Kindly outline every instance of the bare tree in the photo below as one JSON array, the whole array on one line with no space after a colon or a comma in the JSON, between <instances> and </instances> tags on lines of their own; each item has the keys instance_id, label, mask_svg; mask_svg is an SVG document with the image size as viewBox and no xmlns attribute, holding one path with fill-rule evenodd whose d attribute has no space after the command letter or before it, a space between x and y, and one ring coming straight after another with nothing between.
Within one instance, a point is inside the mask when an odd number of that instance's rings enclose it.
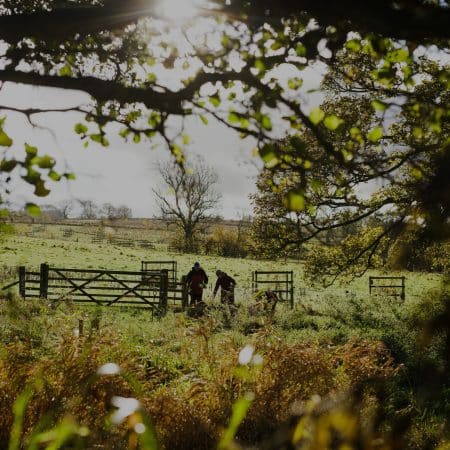
<instances>
[{"instance_id":1,"label":"bare tree","mask_svg":"<svg viewBox=\"0 0 450 450\"><path fill-rule=\"evenodd\" d=\"M132 209L125 205L119 205L116 209L116 217L119 219L128 219L133 217Z\"/></svg>"},{"instance_id":2,"label":"bare tree","mask_svg":"<svg viewBox=\"0 0 450 450\"><path fill-rule=\"evenodd\" d=\"M68 219L72 211L73 211L74 205L72 200L61 200L56 206L59 211L60 211L62 218L67 219Z\"/></svg>"},{"instance_id":3,"label":"bare tree","mask_svg":"<svg viewBox=\"0 0 450 450\"><path fill-rule=\"evenodd\" d=\"M107 218L111 220L122 219L127 219L132 217L132 210L128 206L124 205L115 206L110 203L105 203L101 208L101 213Z\"/></svg>"},{"instance_id":4,"label":"bare tree","mask_svg":"<svg viewBox=\"0 0 450 450\"><path fill-rule=\"evenodd\" d=\"M186 251L195 249L195 235L201 222L209 218L212 211L217 208L221 198L221 194L217 192L215 188L218 182L218 174L199 159L192 169L185 170L175 163L159 163L158 170L163 183L159 189L153 190L162 216L166 220L177 225L183 232L184 246Z\"/></svg>"},{"instance_id":5,"label":"bare tree","mask_svg":"<svg viewBox=\"0 0 450 450\"><path fill-rule=\"evenodd\" d=\"M94 219L98 218L99 212L97 205L91 200L80 200L82 199L78 200L78 201L81 206L82 210L80 216L80 218L85 219Z\"/></svg>"}]
</instances>

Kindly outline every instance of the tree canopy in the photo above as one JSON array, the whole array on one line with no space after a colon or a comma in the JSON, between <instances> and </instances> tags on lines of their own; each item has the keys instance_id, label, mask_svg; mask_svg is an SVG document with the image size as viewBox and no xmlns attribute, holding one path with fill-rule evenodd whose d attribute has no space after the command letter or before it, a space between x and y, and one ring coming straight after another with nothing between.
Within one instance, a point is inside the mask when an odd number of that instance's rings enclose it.
<instances>
[{"instance_id":1,"label":"tree canopy","mask_svg":"<svg viewBox=\"0 0 450 450\"><path fill-rule=\"evenodd\" d=\"M184 119L194 115L206 124L211 116L245 136L254 136L259 154L267 168L275 173L286 171L296 174L296 182L284 196L287 207L296 212L316 208L312 192L323 189L323 178L314 174L326 172L326 199L312 226L319 226L324 217L338 227L343 214L354 222L386 207L396 211L398 227L412 220L423 221L435 240L447 235L450 187L446 173L450 165L448 128L450 72L449 67L450 9L447 1L344 1L338 3L306 0L300 1L248 0L200 2L194 18L175 23L163 12L162 3L155 0L73 0L20 0L3 2L0 11L1 66L0 81L81 91L89 94L91 102L68 109L83 112L85 120L74 125L74 130L86 144L93 141L107 147L110 124L121 124L120 136L133 141L162 139L181 166L184 160L183 147L188 139L182 132ZM0 165L4 187L10 175L21 166L25 168L24 181L35 185L35 195L47 195L45 180L71 176L53 171L54 161L38 154L30 142L25 161L6 153ZM311 68L323 75L322 93L327 100L321 107L311 104L311 95L303 86L304 80L311 76ZM21 112L31 119L52 109L20 108L4 105L0 109L7 115L8 111ZM383 186L382 192L361 203L358 193L373 182ZM15 136L8 136L1 122L0 145L13 148ZM345 109L370 116L364 123L345 113ZM276 144L287 135L289 146ZM278 189L275 175L271 181L273 189Z\"/></svg>"}]
</instances>

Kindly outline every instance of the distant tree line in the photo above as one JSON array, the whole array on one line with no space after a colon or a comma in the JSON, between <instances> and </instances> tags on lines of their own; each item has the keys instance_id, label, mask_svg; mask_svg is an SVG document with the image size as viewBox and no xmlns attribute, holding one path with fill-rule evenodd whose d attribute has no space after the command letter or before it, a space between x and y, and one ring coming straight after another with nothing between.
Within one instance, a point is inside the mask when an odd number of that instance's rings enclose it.
<instances>
[{"instance_id":1,"label":"distant tree line","mask_svg":"<svg viewBox=\"0 0 450 450\"><path fill-rule=\"evenodd\" d=\"M97 204L92 200L87 200L80 199L76 200L65 200L53 205L41 205L42 216L51 220L58 220L71 218L90 219L104 219L115 220L132 218L133 214L131 208L125 205L120 205L116 206L110 203Z\"/></svg>"}]
</instances>

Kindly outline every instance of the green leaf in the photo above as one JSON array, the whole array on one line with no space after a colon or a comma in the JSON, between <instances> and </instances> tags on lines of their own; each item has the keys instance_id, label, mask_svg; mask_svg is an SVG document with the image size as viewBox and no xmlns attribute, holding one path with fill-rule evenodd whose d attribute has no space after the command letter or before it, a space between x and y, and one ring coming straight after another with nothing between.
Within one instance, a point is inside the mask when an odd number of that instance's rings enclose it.
<instances>
[{"instance_id":1,"label":"green leaf","mask_svg":"<svg viewBox=\"0 0 450 450\"><path fill-rule=\"evenodd\" d=\"M50 190L46 189L45 185L43 180L39 180L36 184L34 194L39 197L43 197L47 196L50 192Z\"/></svg>"},{"instance_id":2,"label":"green leaf","mask_svg":"<svg viewBox=\"0 0 450 450\"><path fill-rule=\"evenodd\" d=\"M266 69L265 65L263 61L264 60L258 59L255 62L254 67L260 72L264 72Z\"/></svg>"},{"instance_id":3,"label":"green leaf","mask_svg":"<svg viewBox=\"0 0 450 450\"><path fill-rule=\"evenodd\" d=\"M316 108L313 108L309 115L309 118L311 122L315 125L318 125L324 119L325 115L325 113L318 107L314 107Z\"/></svg>"},{"instance_id":4,"label":"green leaf","mask_svg":"<svg viewBox=\"0 0 450 450\"><path fill-rule=\"evenodd\" d=\"M246 117L241 117L240 122L241 127L245 129L248 129L250 125L250 122L248 118Z\"/></svg>"},{"instance_id":5,"label":"green leaf","mask_svg":"<svg viewBox=\"0 0 450 450\"><path fill-rule=\"evenodd\" d=\"M140 133L135 133L133 137L133 141L134 143L138 143L142 140L141 139Z\"/></svg>"},{"instance_id":6,"label":"green leaf","mask_svg":"<svg viewBox=\"0 0 450 450\"><path fill-rule=\"evenodd\" d=\"M343 148L342 150L341 148L341 152L343 156L345 161L349 161L353 160L354 156L354 154L350 151L346 150L348 149Z\"/></svg>"},{"instance_id":7,"label":"green leaf","mask_svg":"<svg viewBox=\"0 0 450 450\"><path fill-rule=\"evenodd\" d=\"M234 403L232 408L232 412L229 424L222 437L220 441L218 446L218 450L227 450L232 448L232 442L238 430L239 426L242 422L246 416L249 409L254 399L254 394L247 394L245 397L241 398Z\"/></svg>"},{"instance_id":8,"label":"green leaf","mask_svg":"<svg viewBox=\"0 0 450 450\"><path fill-rule=\"evenodd\" d=\"M303 83L303 79L296 77L294 78L290 78L288 81L288 87L293 90L296 90L302 87Z\"/></svg>"},{"instance_id":9,"label":"green leaf","mask_svg":"<svg viewBox=\"0 0 450 450\"><path fill-rule=\"evenodd\" d=\"M183 150L179 145L175 144L171 146L171 151L174 156L179 157L183 155Z\"/></svg>"},{"instance_id":10,"label":"green leaf","mask_svg":"<svg viewBox=\"0 0 450 450\"><path fill-rule=\"evenodd\" d=\"M221 39L221 42L222 46L226 48L230 44L230 40L228 36L225 34L224 34Z\"/></svg>"},{"instance_id":11,"label":"green leaf","mask_svg":"<svg viewBox=\"0 0 450 450\"><path fill-rule=\"evenodd\" d=\"M119 132L119 136L123 137L121 138L126 138L130 133L130 129L126 128L124 128Z\"/></svg>"},{"instance_id":12,"label":"green leaf","mask_svg":"<svg viewBox=\"0 0 450 450\"><path fill-rule=\"evenodd\" d=\"M38 151L37 147L31 146L29 144L25 143L25 150L27 154L28 158L31 158L36 156L38 152Z\"/></svg>"},{"instance_id":13,"label":"green leaf","mask_svg":"<svg viewBox=\"0 0 450 450\"><path fill-rule=\"evenodd\" d=\"M419 180L423 178L423 172L417 167L412 167L411 170L411 175L417 180Z\"/></svg>"},{"instance_id":14,"label":"green leaf","mask_svg":"<svg viewBox=\"0 0 450 450\"><path fill-rule=\"evenodd\" d=\"M0 128L0 146L7 147L8 147L12 146L13 142L11 138Z\"/></svg>"},{"instance_id":15,"label":"green leaf","mask_svg":"<svg viewBox=\"0 0 450 450\"><path fill-rule=\"evenodd\" d=\"M183 134L183 144L185 145L189 145L191 141L190 136L185 134L184 136Z\"/></svg>"},{"instance_id":16,"label":"green leaf","mask_svg":"<svg viewBox=\"0 0 450 450\"><path fill-rule=\"evenodd\" d=\"M80 134L85 134L89 131L88 130L87 126L81 123L77 123L74 127L74 129L75 133Z\"/></svg>"},{"instance_id":17,"label":"green leaf","mask_svg":"<svg viewBox=\"0 0 450 450\"><path fill-rule=\"evenodd\" d=\"M33 203L28 203L25 205L25 209L27 213L27 214L33 217L38 217L41 213L40 207Z\"/></svg>"},{"instance_id":18,"label":"green leaf","mask_svg":"<svg viewBox=\"0 0 450 450\"><path fill-rule=\"evenodd\" d=\"M213 106L217 108L219 106L220 106L221 101L219 97L217 95L215 96L210 96L209 99L210 102Z\"/></svg>"},{"instance_id":19,"label":"green leaf","mask_svg":"<svg viewBox=\"0 0 450 450\"><path fill-rule=\"evenodd\" d=\"M401 48L396 50L389 52L386 59L391 62L404 62L408 61L409 57L409 50L406 48Z\"/></svg>"},{"instance_id":20,"label":"green leaf","mask_svg":"<svg viewBox=\"0 0 450 450\"><path fill-rule=\"evenodd\" d=\"M297 56L301 57L305 57L307 52L306 48L302 43L298 43L295 49Z\"/></svg>"},{"instance_id":21,"label":"green leaf","mask_svg":"<svg viewBox=\"0 0 450 450\"><path fill-rule=\"evenodd\" d=\"M199 116L201 120L204 123L202 124L208 125L208 119L203 115L201 115Z\"/></svg>"},{"instance_id":22,"label":"green leaf","mask_svg":"<svg viewBox=\"0 0 450 450\"><path fill-rule=\"evenodd\" d=\"M55 164L55 160L48 155L44 155L38 159L37 165L41 168L44 169L49 169L53 168Z\"/></svg>"},{"instance_id":23,"label":"green leaf","mask_svg":"<svg viewBox=\"0 0 450 450\"><path fill-rule=\"evenodd\" d=\"M271 131L272 129L272 123L270 117L267 115L263 115L261 119L261 124L264 129L268 131Z\"/></svg>"},{"instance_id":24,"label":"green leaf","mask_svg":"<svg viewBox=\"0 0 450 450\"><path fill-rule=\"evenodd\" d=\"M360 40L356 39L352 39L345 43L346 48L352 52L359 52L361 49L361 44Z\"/></svg>"},{"instance_id":25,"label":"green leaf","mask_svg":"<svg viewBox=\"0 0 450 450\"><path fill-rule=\"evenodd\" d=\"M283 47L283 43L279 41L274 41L271 46L271 50L275 51L281 49Z\"/></svg>"},{"instance_id":26,"label":"green leaf","mask_svg":"<svg viewBox=\"0 0 450 450\"><path fill-rule=\"evenodd\" d=\"M10 173L17 165L19 163L15 160L14 159L10 160L3 159L0 163L0 172Z\"/></svg>"},{"instance_id":27,"label":"green leaf","mask_svg":"<svg viewBox=\"0 0 450 450\"><path fill-rule=\"evenodd\" d=\"M236 123L240 122L240 118L239 115L234 112L230 112L228 116L228 121L231 123Z\"/></svg>"},{"instance_id":28,"label":"green leaf","mask_svg":"<svg viewBox=\"0 0 450 450\"><path fill-rule=\"evenodd\" d=\"M94 142L98 143L104 147L108 147L109 146L109 142L103 134L99 133L98 134L94 134L90 135L90 139Z\"/></svg>"},{"instance_id":29,"label":"green leaf","mask_svg":"<svg viewBox=\"0 0 450 450\"><path fill-rule=\"evenodd\" d=\"M287 208L291 211L295 211L299 212L304 210L306 206L306 204L303 191L297 189L289 192L284 198L284 203Z\"/></svg>"},{"instance_id":30,"label":"green leaf","mask_svg":"<svg viewBox=\"0 0 450 450\"><path fill-rule=\"evenodd\" d=\"M34 386L28 385L17 397L14 402L12 409L14 416L14 418L10 433L10 439L8 449L11 450L19 450L21 446L21 441L23 429L23 425L27 407L34 393ZM40 208L31 203L28 203L25 208L29 215L36 216L40 214ZM36 207L38 211L36 215L29 211L29 207L31 211L36 212Z\"/></svg>"},{"instance_id":31,"label":"green leaf","mask_svg":"<svg viewBox=\"0 0 450 450\"><path fill-rule=\"evenodd\" d=\"M344 123L344 121L335 115L332 115L325 117L324 122L325 127L332 131L336 130L340 125Z\"/></svg>"},{"instance_id":32,"label":"green leaf","mask_svg":"<svg viewBox=\"0 0 450 450\"><path fill-rule=\"evenodd\" d=\"M384 134L383 129L382 127L376 127L367 134L367 137L371 142L376 143L382 138Z\"/></svg>"},{"instance_id":33,"label":"green leaf","mask_svg":"<svg viewBox=\"0 0 450 450\"><path fill-rule=\"evenodd\" d=\"M272 168L279 164L279 161L275 147L273 144L266 144L260 149L259 150L259 154L261 158L264 162L267 168Z\"/></svg>"},{"instance_id":34,"label":"green leaf","mask_svg":"<svg viewBox=\"0 0 450 450\"><path fill-rule=\"evenodd\" d=\"M386 104L376 99L371 102L371 104L372 106L375 111L379 111L384 112L386 109Z\"/></svg>"},{"instance_id":35,"label":"green leaf","mask_svg":"<svg viewBox=\"0 0 450 450\"><path fill-rule=\"evenodd\" d=\"M61 67L59 71L59 75L65 77L70 77L73 75L72 68L68 65L64 65L66 66Z\"/></svg>"},{"instance_id":36,"label":"green leaf","mask_svg":"<svg viewBox=\"0 0 450 450\"><path fill-rule=\"evenodd\" d=\"M51 170L48 174L49 178L54 181L60 181L61 177L62 176L55 171Z\"/></svg>"},{"instance_id":37,"label":"green leaf","mask_svg":"<svg viewBox=\"0 0 450 450\"><path fill-rule=\"evenodd\" d=\"M424 133L422 129L423 128L418 127L414 127L413 131L413 135L415 139L419 140L423 138L424 137Z\"/></svg>"}]
</instances>

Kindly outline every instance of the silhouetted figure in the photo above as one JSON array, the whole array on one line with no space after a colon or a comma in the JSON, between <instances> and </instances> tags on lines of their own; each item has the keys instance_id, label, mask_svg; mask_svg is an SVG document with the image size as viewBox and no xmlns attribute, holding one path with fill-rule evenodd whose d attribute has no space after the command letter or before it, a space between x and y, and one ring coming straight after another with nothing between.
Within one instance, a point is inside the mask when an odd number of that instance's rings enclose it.
<instances>
[{"instance_id":1,"label":"silhouetted figure","mask_svg":"<svg viewBox=\"0 0 450 450\"><path fill-rule=\"evenodd\" d=\"M199 263L195 261L195 263L191 270L188 274L186 280L188 286L191 299L190 305L193 306L202 301L203 290L206 286L208 282L208 277L206 273Z\"/></svg>"},{"instance_id":2,"label":"silhouetted figure","mask_svg":"<svg viewBox=\"0 0 450 450\"><path fill-rule=\"evenodd\" d=\"M229 304L233 306L235 299L234 289L236 285L236 281L226 273L220 270L216 270L217 279L213 294L213 298L214 298L220 286L221 289L221 304Z\"/></svg>"}]
</instances>

